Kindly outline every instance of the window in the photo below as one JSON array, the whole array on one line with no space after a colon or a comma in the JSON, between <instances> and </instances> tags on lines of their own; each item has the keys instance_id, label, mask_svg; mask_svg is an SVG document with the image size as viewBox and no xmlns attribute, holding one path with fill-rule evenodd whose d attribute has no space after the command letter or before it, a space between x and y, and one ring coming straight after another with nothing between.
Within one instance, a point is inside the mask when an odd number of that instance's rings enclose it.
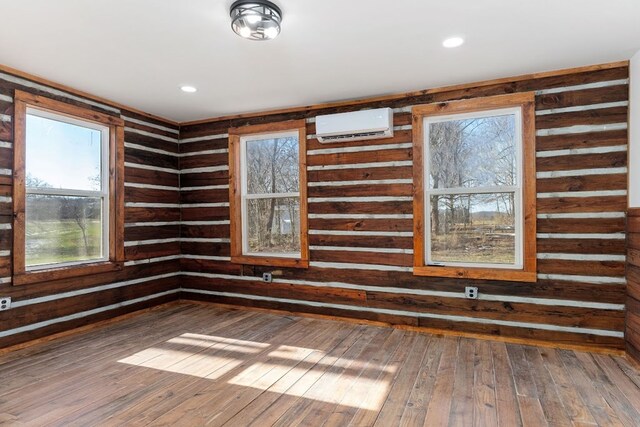
<instances>
[{"instance_id":1,"label":"window","mask_svg":"<svg viewBox=\"0 0 640 427\"><path fill-rule=\"evenodd\" d=\"M535 142L533 94L526 93L420 106L413 109L414 126L414 273L420 275L526 281L535 281Z\"/></svg>"},{"instance_id":2,"label":"window","mask_svg":"<svg viewBox=\"0 0 640 427\"><path fill-rule=\"evenodd\" d=\"M308 267L306 187L306 141L305 120L295 121L230 129L230 170L231 250L232 262L248 264L294 267Z\"/></svg>"},{"instance_id":3,"label":"window","mask_svg":"<svg viewBox=\"0 0 640 427\"><path fill-rule=\"evenodd\" d=\"M119 261L123 261L123 202L121 184L123 177L122 141L123 125L122 119L46 98L16 91L15 100L15 139L14 162L15 167L14 200L14 283L21 284L94 273L121 268Z\"/></svg>"}]
</instances>

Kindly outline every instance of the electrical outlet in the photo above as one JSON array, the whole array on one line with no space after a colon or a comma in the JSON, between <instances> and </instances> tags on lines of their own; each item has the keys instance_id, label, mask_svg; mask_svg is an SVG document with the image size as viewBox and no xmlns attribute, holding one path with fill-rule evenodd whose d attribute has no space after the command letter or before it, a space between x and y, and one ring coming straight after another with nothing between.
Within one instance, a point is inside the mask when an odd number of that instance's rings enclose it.
<instances>
[{"instance_id":1,"label":"electrical outlet","mask_svg":"<svg viewBox=\"0 0 640 427\"><path fill-rule=\"evenodd\" d=\"M263 273L262 278L263 278L263 282L267 283L271 283L272 281L272 273Z\"/></svg>"},{"instance_id":2,"label":"electrical outlet","mask_svg":"<svg viewBox=\"0 0 640 427\"><path fill-rule=\"evenodd\" d=\"M0 297L0 311L6 310L10 309L11 305L11 297Z\"/></svg>"},{"instance_id":3,"label":"electrical outlet","mask_svg":"<svg viewBox=\"0 0 640 427\"><path fill-rule=\"evenodd\" d=\"M478 297L478 288L476 287L465 287L465 297L469 299L477 299Z\"/></svg>"}]
</instances>

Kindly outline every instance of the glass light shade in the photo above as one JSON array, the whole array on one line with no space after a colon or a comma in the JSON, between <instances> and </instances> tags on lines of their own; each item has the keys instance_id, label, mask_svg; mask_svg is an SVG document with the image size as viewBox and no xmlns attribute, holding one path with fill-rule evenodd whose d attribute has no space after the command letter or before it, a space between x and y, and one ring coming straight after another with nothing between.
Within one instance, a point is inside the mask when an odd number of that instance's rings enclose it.
<instances>
[{"instance_id":1,"label":"glass light shade","mask_svg":"<svg viewBox=\"0 0 640 427\"><path fill-rule=\"evenodd\" d=\"M230 14L232 21L231 25L234 32L244 38L251 40L271 40L279 35L281 28L282 14L279 8L274 4L268 1L260 0L238 0L232 4Z\"/></svg>"}]
</instances>

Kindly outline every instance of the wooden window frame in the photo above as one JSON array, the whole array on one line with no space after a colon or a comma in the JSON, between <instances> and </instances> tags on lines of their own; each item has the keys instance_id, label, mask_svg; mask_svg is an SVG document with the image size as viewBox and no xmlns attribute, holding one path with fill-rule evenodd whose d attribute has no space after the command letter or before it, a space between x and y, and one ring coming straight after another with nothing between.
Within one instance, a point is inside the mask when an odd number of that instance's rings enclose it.
<instances>
[{"instance_id":1,"label":"wooden window frame","mask_svg":"<svg viewBox=\"0 0 640 427\"><path fill-rule=\"evenodd\" d=\"M417 106L412 109L413 149L413 174L414 192L413 197L414 233L414 275L455 278L532 282L537 280L536 267L536 186L535 141L535 94L531 92L486 97ZM425 171L424 156L424 118L487 111L514 107L520 107L522 114L522 210L521 214L522 226L522 268L513 269L507 268L444 266L427 265L425 261L425 249L426 224L424 176Z\"/></svg>"},{"instance_id":2,"label":"wooden window frame","mask_svg":"<svg viewBox=\"0 0 640 427\"><path fill-rule=\"evenodd\" d=\"M124 119L112 116L82 107L22 91L16 90L14 96L14 135L13 210L13 285L29 284L121 270L124 263ZM109 227L108 245L109 251L108 260L92 261L72 265L56 266L28 271L25 264L26 190L26 120L28 108L39 110L105 126L109 129L109 163L108 167L109 199L109 211L108 215Z\"/></svg>"},{"instance_id":3,"label":"wooden window frame","mask_svg":"<svg viewBox=\"0 0 640 427\"><path fill-rule=\"evenodd\" d=\"M229 128L229 181L230 203L230 244L231 262L239 264L297 268L309 268L308 221L307 192L306 149L306 120L295 120L289 121ZM299 143L299 171L300 235L300 258L251 255L244 255L243 250L242 186L241 149L241 138L248 136L256 136L289 131L297 131Z\"/></svg>"}]
</instances>

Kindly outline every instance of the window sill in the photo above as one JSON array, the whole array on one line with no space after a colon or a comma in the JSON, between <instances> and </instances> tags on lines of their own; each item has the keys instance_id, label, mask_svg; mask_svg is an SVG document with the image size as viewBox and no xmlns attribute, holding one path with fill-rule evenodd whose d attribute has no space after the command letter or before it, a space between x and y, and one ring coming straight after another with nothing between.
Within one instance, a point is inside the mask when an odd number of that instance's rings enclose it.
<instances>
[{"instance_id":1,"label":"window sill","mask_svg":"<svg viewBox=\"0 0 640 427\"><path fill-rule=\"evenodd\" d=\"M246 256L231 256L231 262L233 263L247 265L253 265L296 268L309 268L309 261L307 260L292 258L261 257L255 256Z\"/></svg>"},{"instance_id":2,"label":"window sill","mask_svg":"<svg viewBox=\"0 0 640 427\"><path fill-rule=\"evenodd\" d=\"M529 282L537 282L537 275L535 271L482 268L469 268L424 266L413 266L413 274L417 276L428 276L467 279L474 279L495 280L506 281Z\"/></svg>"},{"instance_id":3,"label":"window sill","mask_svg":"<svg viewBox=\"0 0 640 427\"><path fill-rule=\"evenodd\" d=\"M22 285L47 282L63 279L71 278L122 270L123 266L123 262L104 261L106 262L89 263L80 265L68 266L27 272L20 274L13 275L13 285Z\"/></svg>"}]
</instances>

